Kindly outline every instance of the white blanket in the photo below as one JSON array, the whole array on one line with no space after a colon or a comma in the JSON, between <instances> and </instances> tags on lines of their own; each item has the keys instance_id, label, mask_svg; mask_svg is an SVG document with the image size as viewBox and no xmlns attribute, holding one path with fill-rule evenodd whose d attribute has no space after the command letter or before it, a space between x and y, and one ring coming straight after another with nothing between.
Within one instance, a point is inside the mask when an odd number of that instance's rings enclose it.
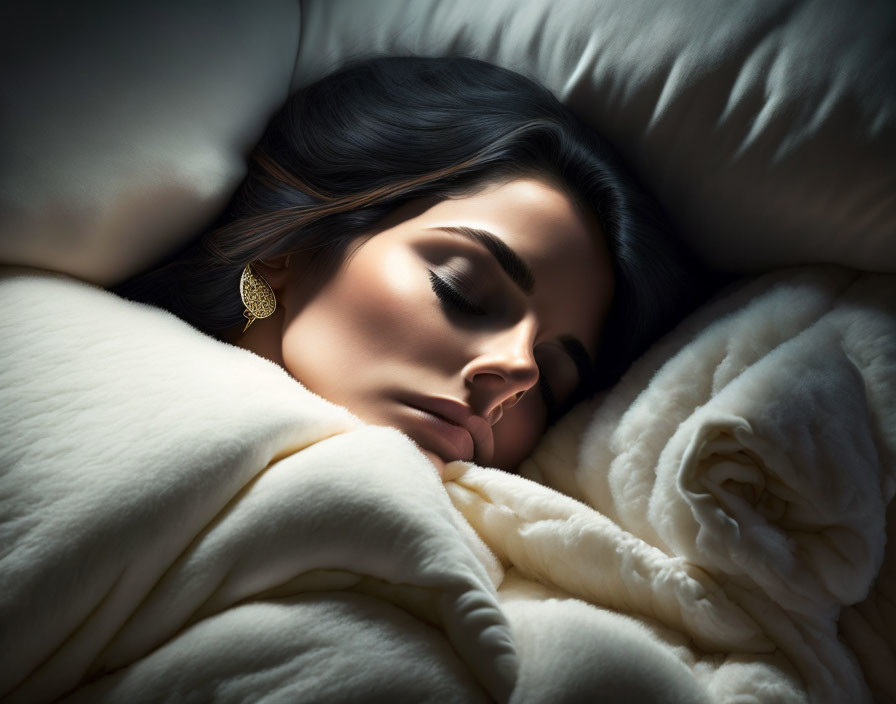
<instances>
[{"instance_id":1,"label":"white blanket","mask_svg":"<svg viewBox=\"0 0 896 704\"><path fill-rule=\"evenodd\" d=\"M547 437L522 473L572 495L599 512L568 508L560 521L568 542L590 543L590 552L566 551L573 566L591 557L591 575L577 566L570 570L553 553L548 564L528 561L529 569L548 572L552 581L587 600L648 618L691 665L715 701L771 701L862 702L870 699L862 669L880 701L896 701L893 561L866 602L848 611L847 644L837 634L841 608L865 600L885 556L887 507L896 491L896 276L858 275L839 268L817 268L779 272L754 281L701 311L648 353L612 391L582 409ZM558 519L551 515L550 531L558 544ZM489 544L507 531L486 529ZM525 558L514 552L511 561L522 566ZM532 514L528 531L539 525Z\"/></svg>"},{"instance_id":2,"label":"white blanket","mask_svg":"<svg viewBox=\"0 0 896 704\"><path fill-rule=\"evenodd\" d=\"M637 684L645 701L654 701L671 687L681 702L700 700L698 687L688 670L652 640L621 628L617 637L576 614L585 604L560 606L517 593L517 605L499 606L496 587L506 581L502 566L452 505L435 469L409 439L394 429L365 426L347 412L311 394L275 364L207 337L165 312L125 301L92 286L58 276L9 269L0 276L0 360L0 696L11 702L48 701L67 694L74 701L273 701L533 702L573 700ZM582 632L591 633L594 648L570 649ZM619 671L611 657L636 664Z\"/></svg>"},{"instance_id":3,"label":"white blanket","mask_svg":"<svg viewBox=\"0 0 896 704\"><path fill-rule=\"evenodd\" d=\"M348 691L423 698L431 690L447 701L505 699L515 680L515 650L493 589L500 573L486 549L454 511L433 468L406 437L391 429L364 427L347 412L309 393L275 365L194 331L167 313L131 304L96 288L61 278L12 276L3 279L1 301L9 312L0 329L2 436L0 507L3 552L0 561L0 693L12 692L10 701L47 701L107 672L78 698L88 701L168 700L188 693L197 700L252 698L273 692L313 692L315 701L339 701ZM309 592L327 592L322 600L309 599Z\"/></svg>"},{"instance_id":4,"label":"white blanket","mask_svg":"<svg viewBox=\"0 0 896 704\"><path fill-rule=\"evenodd\" d=\"M0 693L13 701L45 701L69 692L74 701L241 700L265 697L288 701L449 701L574 702L596 697L634 701L868 701L868 690L852 651L836 637L840 607L863 600L883 558L885 506L893 494L896 423L894 277L856 278L840 271L809 271L763 280L696 317L648 355L614 391L576 411L548 436L523 470L575 499L527 479L461 463L451 464L446 485L408 439L395 430L364 426L344 410L315 397L273 364L198 333L166 313L126 302L93 287L56 276L10 270L0 278L0 438ZM852 620L852 649L871 648L875 629L864 609Z\"/></svg>"}]
</instances>

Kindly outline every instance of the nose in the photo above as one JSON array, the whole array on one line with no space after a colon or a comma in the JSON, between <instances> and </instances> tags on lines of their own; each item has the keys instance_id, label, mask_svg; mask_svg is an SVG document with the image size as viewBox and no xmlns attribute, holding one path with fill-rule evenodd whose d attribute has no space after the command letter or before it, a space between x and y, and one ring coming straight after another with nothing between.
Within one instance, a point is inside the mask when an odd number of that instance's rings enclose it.
<instances>
[{"instance_id":1,"label":"nose","mask_svg":"<svg viewBox=\"0 0 896 704\"><path fill-rule=\"evenodd\" d=\"M493 425L500 419L504 411L517 403L526 391L534 386L539 378L539 371L534 354L535 325L533 321L524 320L511 329L490 337L482 342L477 354L463 369L463 376L471 395L471 404L475 411L484 417Z\"/></svg>"}]
</instances>

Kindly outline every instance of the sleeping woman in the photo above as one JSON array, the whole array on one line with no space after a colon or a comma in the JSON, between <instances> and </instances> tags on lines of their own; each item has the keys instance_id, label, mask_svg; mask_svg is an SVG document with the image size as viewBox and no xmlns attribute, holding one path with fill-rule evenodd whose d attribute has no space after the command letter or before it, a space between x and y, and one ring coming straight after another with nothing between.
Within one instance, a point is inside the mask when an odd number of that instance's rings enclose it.
<instances>
[{"instance_id":1,"label":"sleeping woman","mask_svg":"<svg viewBox=\"0 0 896 704\"><path fill-rule=\"evenodd\" d=\"M252 154L247 175L219 220L198 240L160 266L121 285L118 294L164 307L203 331L276 362L311 391L346 408L369 424L392 426L406 433L440 470L454 459L512 470L530 453L543 431L578 401L614 382L632 360L709 293L708 273L677 239L659 208L621 165L607 143L542 86L517 73L471 58L386 57L353 62L293 95L271 124Z\"/></svg>"}]
</instances>

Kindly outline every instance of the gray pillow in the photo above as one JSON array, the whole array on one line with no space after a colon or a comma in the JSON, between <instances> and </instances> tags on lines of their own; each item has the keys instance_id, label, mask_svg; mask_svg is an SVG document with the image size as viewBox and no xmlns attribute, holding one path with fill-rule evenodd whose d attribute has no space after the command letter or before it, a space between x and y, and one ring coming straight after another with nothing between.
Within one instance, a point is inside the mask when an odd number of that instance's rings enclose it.
<instances>
[{"instance_id":1,"label":"gray pillow","mask_svg":"<svg viewBox=\"0 0 896 704\"><path fill-rule=\"evenodd\" d=\"M4 59L0 66L4 97L0 120L0 261L55 269L102 284L118 283L185 241L217 213L243 177L246 155L288 93L355 57L381 53L468 54L512 68L544 82L616 145L645 183L658 195L685 237L715 266L746 274L791 264L832 262L872 271L896 271L896 80L896 4L885 0L665 0L376 0L268 0L252 3L156 2L27 3L5 3L0 21Z\"/></svg>"}]
</instances>

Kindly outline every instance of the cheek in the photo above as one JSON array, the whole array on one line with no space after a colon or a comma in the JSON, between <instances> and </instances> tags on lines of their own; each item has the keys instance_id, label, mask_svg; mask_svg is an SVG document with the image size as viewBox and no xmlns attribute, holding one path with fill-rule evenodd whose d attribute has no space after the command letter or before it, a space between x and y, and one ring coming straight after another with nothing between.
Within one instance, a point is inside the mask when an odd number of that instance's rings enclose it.
<instances>
[{"instance_id":1,"label":"cheek","mask_svg":"<svg viewBox=\"0 0 896 704\"><path fill-rule=\"evenodd\" d=\"M437 336L428 309L420 304L422 294L419 275L414 277L406 262L380 260L352 261L299 310L286 327L283 340L283 358L288 370L310 389L329 399L350 407L355 397L388 384L411 373L430 352L425 343Z\"/></svg>"},{"instance_id":2,"label":"cheek","mask_svg":"<svg viewBox=\"0 0 896 704\"><path fill-rule=\"evenodd\" d=\"M410 253L402 247L383 251L373 250L369 256L353 259L334 283L332 295L327 302L327 314L338 319L346 339L380 358L405 355L413 360L431 332L432 321L427 309L420 304L427 289L420 265Z\"/></svg>"}]
</instances>

